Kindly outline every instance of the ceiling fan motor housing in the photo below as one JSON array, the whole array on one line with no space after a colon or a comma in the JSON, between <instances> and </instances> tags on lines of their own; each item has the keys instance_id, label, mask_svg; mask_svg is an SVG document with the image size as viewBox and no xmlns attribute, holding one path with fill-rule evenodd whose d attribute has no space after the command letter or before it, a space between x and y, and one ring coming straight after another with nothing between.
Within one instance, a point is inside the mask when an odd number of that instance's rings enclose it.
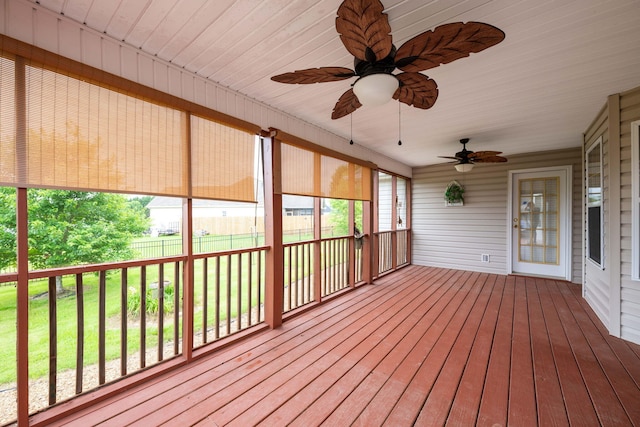
<instances>
[{"instance_id":1,"label":"ceiling fan motor housing","mask_svg":"<svg viewBox=\"0 0 640 427\"><path fill-rule=\"evenodd\" d=\"M354 57L354 68L357 75L361 78L373 74L392 74L396 67L395 62L396 48L392 45L390 53L383 59L379 61L372 61L364 60Z\"/></svg>"}]
</instances>

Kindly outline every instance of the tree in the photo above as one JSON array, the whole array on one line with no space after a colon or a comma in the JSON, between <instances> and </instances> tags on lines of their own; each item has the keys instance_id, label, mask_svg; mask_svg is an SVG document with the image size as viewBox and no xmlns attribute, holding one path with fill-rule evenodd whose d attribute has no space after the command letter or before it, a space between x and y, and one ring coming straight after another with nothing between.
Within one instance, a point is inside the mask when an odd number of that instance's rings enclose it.
<instances>
[{"instance_id":1,"label":"tree","mask_svg":"<svg viewBox=\"0 0 640 427\"><path fill-rule=\"evenodd\" d=\"M148 219L150 216L150 210L147 206L154 198L154 196L134 196L136 197L131 197L128 199L128 203L131 204L138 204L144 210L145 214L145 215Z\"/></svg>"},{"instance_id":2,"label":"tree","mask_svg":"<svg viewBox=\"0 0 640 427\"><path fill-rule=\"evenodd\" d=\"M123 260L131 257L130 243L132 238L141 234L149 225L143 209L139 203L128 203L126 196L108 193L37 189L30 189L28 193L29 239L29 259L31 267L37 269ZM15 211L13 215L0 214L0 241L7 242L15 254ZM0 266L8 266L15 262L15 255L10 259L1 251ZM3 199L9 197L11 192L15 195L15 190L10 188L2 188ZM62 292L61 277L57 279L57 291ZM15 197L12 203L4 206L15 206Z\"/></svg>"},{"instance_id":3,"label":"tree","mask_svg":"<svg viewBox=\"0 0 640 427\"><path fill-rule=\"evenodd\" d=\"M330 220L332 222L335 231L337 235L347 235L351 232L353 232L353 224L349 224L348 217L349 219L348 212L349 201L340 199L331 199L330 202L331 209ZM362 216L362 202L356 200L354 208L356 223L359 230L362 231L363 227L361 222Z\"/></svg>"}]
</instances>

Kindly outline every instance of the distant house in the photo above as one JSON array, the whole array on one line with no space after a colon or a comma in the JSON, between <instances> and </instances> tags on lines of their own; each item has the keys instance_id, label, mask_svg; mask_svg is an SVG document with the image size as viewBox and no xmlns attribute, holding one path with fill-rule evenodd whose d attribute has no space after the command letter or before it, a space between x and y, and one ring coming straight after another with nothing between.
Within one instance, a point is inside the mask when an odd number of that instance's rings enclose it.
<instances>
[{"instance_id":1,"label":"distant house","mask_svg":"<svg viewBox=\"0 0 640 427\"><path fill-rule=\"evenodd\" d=\"M195 232L199 234L215 233L238 234L263 231L264 205L264 199L260 193L257 203L248 203L218 200L212 200L194 199L192 212ZM182 216L182 200L178 198L155 196L147 206L149 210L152 224L150 232L154 235L171 234L168 230L180 231ZM313 198L289 195L283 195L283 217L299 217L299 221L287 221L288 229L311 228L311 222L307 218L313 216L314 205ZM328 213L331 209L323 203L322 214Z\"/></svg>"}]
</instances>

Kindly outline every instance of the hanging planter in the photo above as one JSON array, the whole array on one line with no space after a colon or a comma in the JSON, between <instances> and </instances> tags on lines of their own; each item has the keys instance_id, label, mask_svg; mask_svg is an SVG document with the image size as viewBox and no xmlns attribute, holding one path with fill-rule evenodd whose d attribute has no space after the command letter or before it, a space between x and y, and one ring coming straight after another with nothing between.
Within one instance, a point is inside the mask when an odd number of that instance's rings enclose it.
<instances>
[{"instance_id":1,"label":"hanging planter","mask_svg":"<svg viewBox=\"0 0 640 427\"><path fill-rule=\"evenodd\" d=\"M464 187L455 180L449 183L445 191L444 196L446 206L462 206L464 203Z\"/></svg>"}]
</instances>

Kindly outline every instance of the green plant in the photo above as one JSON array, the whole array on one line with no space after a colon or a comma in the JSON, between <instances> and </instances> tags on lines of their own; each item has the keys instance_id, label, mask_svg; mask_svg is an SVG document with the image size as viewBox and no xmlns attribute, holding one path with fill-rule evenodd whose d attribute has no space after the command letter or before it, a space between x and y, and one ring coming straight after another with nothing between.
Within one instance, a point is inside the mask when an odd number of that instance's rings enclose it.
<instances>
[{"instance_id":1,"label":"green plant","mask_svg":"<svg viewBox=\"0 0 640 427\"><path fill-rule=\"evenodd\" d=\"M445 191L444 198L448 203L458 203L464 201L464 188L460 184L453 180L447 187Z\"/></svg>"},{"instance_id":2,"label":"green plant","mask_svg":"<svg viewBox=\"0 0 640 427\"><path fill-rule=\"evenodd\" d=\"M127 300L127 310L131 315L136 316L140 315L141 298L140 293L135 287L129 287L129 294ZM159 311L159 299L157 295L157 289L147 289L145 302L146 308L146 312L149 314L157 314ZM164 313L169 313L173 312L174 300L173 302L174 289L172 285L169 285L164 288Z\"/></svg>"}]
</instances>

